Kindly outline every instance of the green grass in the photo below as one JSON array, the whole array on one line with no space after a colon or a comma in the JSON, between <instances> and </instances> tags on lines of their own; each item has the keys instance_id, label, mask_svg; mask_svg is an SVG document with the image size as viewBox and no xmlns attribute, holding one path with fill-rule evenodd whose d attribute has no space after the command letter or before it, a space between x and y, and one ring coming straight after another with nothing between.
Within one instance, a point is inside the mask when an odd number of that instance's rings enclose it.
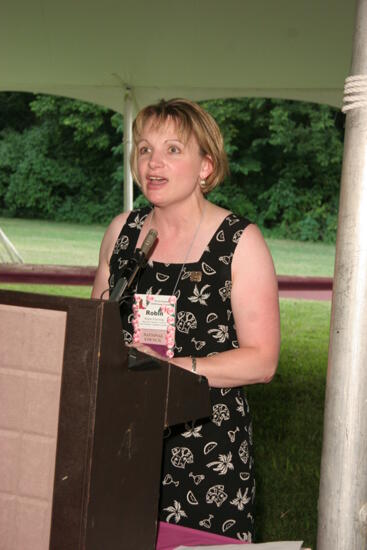
<instances>
[{"instance_id":1,"label":"green grass","mask_svg":"<svg viewBox=\"0 0 367 550\"><path fill-rule=\"evenodd\" d=\"M316 276L321 276L332 277L334 269L335 249L335 245L321 243L303 242L267 238L266 239L274 260L276 272L283 275Z\"/></svg>"},{"instance_id":2,"label":"green grass","mask_svg":"<svg viewBox=\"0 0 367 550\"><path fill-rule=\"evenodd\" d=\"M92 289L92 287L86 286L60 285L15 284L9 283L0 283L0 288L6 290L11 290L25 292L44 294L60 296L64 296L82 298L90 298Z\"/></svg>"},{"instance_id":3,"label":"green grass","mask_svg":"<svg viewBox=\"0 0 367 550\"><path fill-rule=\"evenodd\" d=\"M105 228L99 225L84 225L31 220L0 218L0 226L19 252L26 263L70 265L97 265L99 248Z\"/></svg>"},{"instance_id":4,"label":"green grass","mask_svg":"<svg viewBox=\"0 0 367 550\"><path fill-rule=\"evenodd\" d=\"M66 265L97 265L99 248L105 228L100 225L86 226L82 225L30 220L0 218L0 225L27 263L44 263ZM287 275L332 276L333 272L335 247L321 243L308 243L268 238L267 242L274 258L277 273Z\"/></svg>"},{"instance_id":5,"label":"green grass","mask_svg":"<svg viewBox=\"0 0 367 550\"><path fill-rule=\"evenodd\" d=\"M255 462L257 478L257 541L286 540L304 540L306 545L316 549L317 507L322 438L324 396L327 362L330 303L324 302L281 300L282 343L279 367L276 376L270 384L248 387L247 391L254 420Z\"/></svg>"}]
</instances>

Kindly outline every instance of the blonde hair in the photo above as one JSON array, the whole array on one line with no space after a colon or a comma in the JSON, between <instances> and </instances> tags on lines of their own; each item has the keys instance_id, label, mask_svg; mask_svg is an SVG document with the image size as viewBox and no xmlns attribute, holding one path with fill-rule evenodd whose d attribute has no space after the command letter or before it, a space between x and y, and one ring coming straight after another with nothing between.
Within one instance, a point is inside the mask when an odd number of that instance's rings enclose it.
<instances>
[{"instance_id":1,"label":"blonde hair","mask_svg":"<svg viewBox=\"0 0 367 550\"><path fill-rule=\"evenodd\" d=\"M201 185L201 189L203 193L207 193L224 180L229 173L227 156L224 149L223 137L214 118L196 103L186 99L172 99L167 101L163 100L156 104L150 105L142 109L138 114L133 124L133 145L130 160L131 170L135 181L139 184L137 167L138 153L137 145L142 133L144 127L149 120L153 121L154 126L159 126L165 123L168 119L172 119L176 124L181 137L186 141L193 134L197 141L202 155L210 157L213 164L213 170L206 180L205 185Z\"/></svg>"}]
</instances>

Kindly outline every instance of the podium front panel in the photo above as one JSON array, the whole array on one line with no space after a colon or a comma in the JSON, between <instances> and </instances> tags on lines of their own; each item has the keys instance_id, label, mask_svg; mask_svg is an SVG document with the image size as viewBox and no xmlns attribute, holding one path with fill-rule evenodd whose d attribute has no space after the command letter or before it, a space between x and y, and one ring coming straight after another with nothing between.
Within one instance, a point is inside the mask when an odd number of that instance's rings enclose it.
<instances>
[{"instance_id":1,"label":"podium front panel","mask_svg":"<svg viewBox=\"0 0 367 550\"><path fill-rule=\"evenodd\" d=\"M2 550L47 550L49 546L55 465L61 378L63 360L66 320L66 312L20 307L0 304L0 509L0 546Z\"/></svg>"},{"instance_id":2,"label":"podium front panel","mask_svg":"<svg viewBox=\"0 0 367 550\"><path fill-rule=\"evenodd\" d=\"M161 464L163 430L165 426L207 416L211 413L206 379L145 356L143 370L128 369L128 354L122 338L118 304L103 301L38 295L0 290L0 532L1 550L99 550L107 545L109 550L153 550L155 545Z\"/></svg>"}]
</instances>

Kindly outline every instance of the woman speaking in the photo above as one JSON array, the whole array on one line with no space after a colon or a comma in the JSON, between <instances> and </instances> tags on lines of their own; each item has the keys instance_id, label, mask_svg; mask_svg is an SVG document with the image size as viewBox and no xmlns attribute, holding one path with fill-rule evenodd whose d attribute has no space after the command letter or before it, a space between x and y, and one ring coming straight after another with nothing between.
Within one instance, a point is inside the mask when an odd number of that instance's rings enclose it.
<instances>
[{"instance_id":1,"label":"woman speaking","mask_svg":"<svg viewBox=\"0 0 367 550\"><path fill-rule=\"evenodd\" d=\"M148 263L135 282L138 301L122 318L125 342L161 358L162 349L166 351L166 359L176 366L206 377L210 387L212 417L203 421L173 427L165 437L160 500L160 533L178 529L193 536L198 545L218 541L251 541L253 537L255 488L252 429L249 407L243 391L243 385L270 382L276 370L279 350L279 317L277 283L271 256L259 229L249 221L209 202L205 197L227 174L228 166L221 133L214 119L198 105L186 99L173 99L143 108L134 121L131 166L134 177L151 206L118 215L109 226L103 239L92 296L98 298L109 285L111 291L121 277L127 263L153 227L158 233L158 238ZM165 346L150 345L139 329L140 307L147 309L145 316L154 316L153 306L159 303L160 313L169 311Z\"/></svg>"}]
</instances>

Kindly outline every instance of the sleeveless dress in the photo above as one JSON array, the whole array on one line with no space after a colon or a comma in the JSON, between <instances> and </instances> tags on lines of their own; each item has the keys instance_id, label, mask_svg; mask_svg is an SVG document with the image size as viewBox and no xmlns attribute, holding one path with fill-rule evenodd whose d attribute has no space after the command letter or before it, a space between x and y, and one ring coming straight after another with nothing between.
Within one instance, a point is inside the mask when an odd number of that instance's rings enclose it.
<instances>
[{"instance_id":1,"label":"sleeveless dress","mask_svg":"<svg viewBox=\"0 0 367 550\"><path fill-rule=\"evenodd\" d=\"M248 404L241 387L231 388L212 388L210 392L212 407L212 418L173 427L166 430L164 442L160 502L160 520L200 530L205 530L248 542L253 538L255 483L253 472L252 439L252 427ZM141 271L137 286L138 293L161 294L172 294L179 276L179 280L175 294L177 299L175 356L209 356L238 347L231 304L231 264L234 252L241 235L250 222L231 213L225 218L212 237L199 261L195 263L179 264L168 264L154 262ZM110 290L123 273L128 261L133 255L139 233L151 208L147 207L131 212L116 242L110 262ZM122 314L123 334L125 341L131 344L133 335L132 314ZM196 272L194 277L190 277L191 272Z\"/></svg>"}]
</instances>

